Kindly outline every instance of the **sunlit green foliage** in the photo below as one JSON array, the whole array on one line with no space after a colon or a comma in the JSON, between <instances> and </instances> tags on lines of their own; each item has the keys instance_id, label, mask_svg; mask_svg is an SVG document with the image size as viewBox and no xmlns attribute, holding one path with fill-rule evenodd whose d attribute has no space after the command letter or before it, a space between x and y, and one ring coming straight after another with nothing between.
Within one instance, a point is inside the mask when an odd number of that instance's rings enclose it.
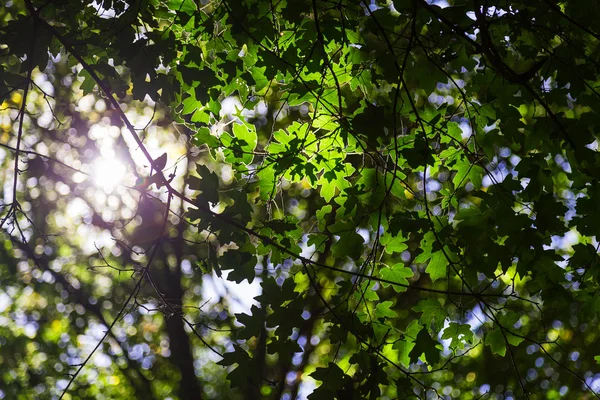
<instances>
[{"instance_id":1,"label":"sunlit green foliage","mask_svg":"<svg viewBox=\"0 0 600 400\"><path fill-rule=\"evenodd\" d=\"M237 398L308 399L475 398L592 398L600 389L597 367L600 339L597 328L600 293L597 231L600 227L600 156L598 152L600 32L600 7L583 2L545 0L489 3L484 1L160 0L49 1L13 0L0 8L0 134L3 187L0 311L0 398Z\"/></svg>"}]
</instances>

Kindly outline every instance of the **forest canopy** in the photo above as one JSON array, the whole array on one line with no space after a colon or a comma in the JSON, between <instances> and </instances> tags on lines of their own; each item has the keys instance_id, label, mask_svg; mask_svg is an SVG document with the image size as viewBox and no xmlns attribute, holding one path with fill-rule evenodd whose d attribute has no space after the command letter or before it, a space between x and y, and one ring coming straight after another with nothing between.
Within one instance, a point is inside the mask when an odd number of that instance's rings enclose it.
<instances>
[{"instance_id":1,"label":"forest canopy","mask_svg":"<svg viewBox=\"0 0 600 400\"><path fill-rule=\"evenodd\" d=\"M600 269L598 231L600 224L600 155L598 148L600 97L600 4L582 1L378 0L10 0L0 7L0 230L0 399L313 399L547 399L600 397Z\"/></svg>"}]
</instances>

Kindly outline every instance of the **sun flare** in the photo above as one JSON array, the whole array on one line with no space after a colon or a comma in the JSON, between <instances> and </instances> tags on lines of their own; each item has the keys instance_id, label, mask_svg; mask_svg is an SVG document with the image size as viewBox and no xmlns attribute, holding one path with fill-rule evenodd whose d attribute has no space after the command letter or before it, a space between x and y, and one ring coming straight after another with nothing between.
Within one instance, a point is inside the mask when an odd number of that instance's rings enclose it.
<instances>
[{"instance_id":1,"label":"sun flare","mask_svg":"<svg viewBox=\"0 0 600 400\"><path fill-rule=\"evenodd\" d=\"M110 159L106 158L102 158L95 162L94 171L95 182L98 187L102 188L105 192L110 193L118 185L123 182L125 176L126 168L121 162L114 158Z\"/></svg>"}]
</instances>

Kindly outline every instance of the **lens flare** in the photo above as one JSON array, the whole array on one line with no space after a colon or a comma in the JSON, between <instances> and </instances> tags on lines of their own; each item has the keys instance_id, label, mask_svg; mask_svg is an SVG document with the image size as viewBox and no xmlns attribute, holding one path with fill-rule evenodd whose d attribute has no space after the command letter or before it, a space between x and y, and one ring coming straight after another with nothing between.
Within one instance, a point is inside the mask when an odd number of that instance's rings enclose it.
<instances>
[{"instance_id":1,"label":"lens flare","mask_svg":"<svg viewBox=\"0 0 600 400\"><path fill-rule=\"evenodd\" d=\"M125 176L126 168L121 162L114 158L110 159L106 158L102 158L95 162L94 171L94 176L96 185L101 188L107 193L111 193L116 186L123 182Z\"/></svg>"}]
</instances>

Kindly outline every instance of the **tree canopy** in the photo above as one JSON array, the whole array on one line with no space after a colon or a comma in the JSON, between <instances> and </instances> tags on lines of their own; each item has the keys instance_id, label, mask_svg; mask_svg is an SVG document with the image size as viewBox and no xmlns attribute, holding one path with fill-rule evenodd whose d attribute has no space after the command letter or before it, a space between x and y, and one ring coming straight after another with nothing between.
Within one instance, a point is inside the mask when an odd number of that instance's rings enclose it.
<instances>
[{"instance_id":1,"label":"tree canopy","mask_svg":"<svg viewBox=\"0 0 600 400\"><path fill-rule=\"evenodd\" d=\"M0 302L0 398L129 399L296 399L513 398L546 399L600 397L598 310L600 306L600 241L600 155L598 148L600 97L600 5L584 1L377 0L10 0L0 7L0 161L2 166Z\"/></svg>"}]
</instances>

